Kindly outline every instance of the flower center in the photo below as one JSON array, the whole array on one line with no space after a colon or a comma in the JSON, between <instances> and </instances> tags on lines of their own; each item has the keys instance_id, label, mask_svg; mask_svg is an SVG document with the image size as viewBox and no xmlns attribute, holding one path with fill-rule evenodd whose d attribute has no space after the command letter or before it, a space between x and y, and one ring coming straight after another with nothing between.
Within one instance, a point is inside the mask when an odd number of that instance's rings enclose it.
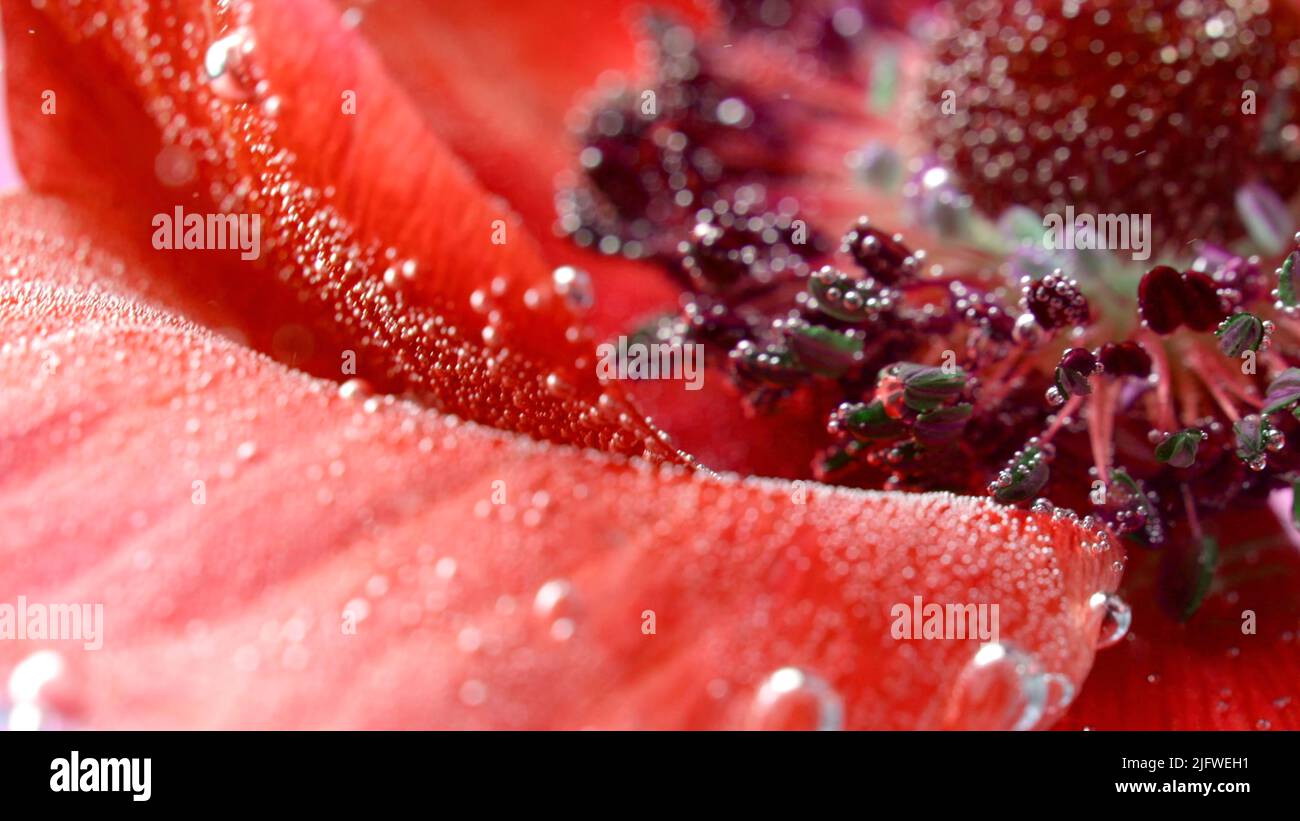
<instances>
[{"instance_id":1,"label":"flower center","mask_svg":"<svg viewBox=\"0 0 1300 821\"><path fill-rule=\"evenodd\" d=\"M1289 6L1204 0L1177 3L1058 0L974 0L953 4L933 45L926 89L930 104L921 107L916 128L943 164L954 170L978 207L993 215L1018 204L1046 213L1073 208L1080 212L1154 215L1157 246L1175 249L1193 239L1226 240L1240 236L1244 225L1232 208L1237 190L1247 183L1264 184L1286 199L1300 187L1300 133L1290 101L1297 83L1297 18Z\"/></svg>"},{"instance_id":2,"label":"flower center","mask_svg":"<svg viewBox=\"0 0 1300 821\"><path fill-rule=\"evenodd\" d=\"M582 171L559 192L560 227L580 244L655 261L683 291L681 313L660 316L641 331L658 342L703 344L710 364L723 366L751 414L778 417L821 448L799 474L846 485L993 495L1001 503L1087 511L1116 532L1164 552L1172 612L1186 618L1208 583L1215 535L1207 517L1231 507L1262 504L1272 490L1300 484L1300 458L1283 447L1300 429L1300 300L1292 280L1299 251L1279 270L1215 244L1248 232L1258 249L1278 254L1292 243L1282 198L1300 189L1300 135L1286 99L1297 79L1294 13L1214 0L1134 4L975 0L957 7L930 47L926 102L913 128L939 159L917 157L905 185L900 151L878 138L904 116L887 108L906 95L883 93L889 124L849 103L894 85L888 53L904 39L838 16L835 3L778 4L787 14L763 16L768 4L726 3L732 26L713 40L663 22L651 26L660 66L653 89L619 89L591 102L580 130ZM945 241L942 266L899 233L898 198L882 209L892 224L854 217L875 194L846 184L849 168L865 183L901 193L915 221ZM1055 213L1069 236L1044 247L1043 231ZM805 70L773 76L763 69L792 61ZM1075 214L1090 217L1092 229L1079 233Z\"/></svg>"}]
</instances>

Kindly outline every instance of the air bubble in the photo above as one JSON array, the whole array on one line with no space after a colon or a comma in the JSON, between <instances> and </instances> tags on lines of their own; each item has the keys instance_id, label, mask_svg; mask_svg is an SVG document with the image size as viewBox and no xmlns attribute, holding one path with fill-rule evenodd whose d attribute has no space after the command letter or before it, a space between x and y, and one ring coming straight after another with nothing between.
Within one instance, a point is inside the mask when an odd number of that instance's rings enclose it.
<instances>
[{"instance_id":1,"label":"air bubble","mask_svg":"<svg viewBox=\"0 0 1300 821\"><path fill-rule=\"evenodd\" d=\"M203 65L212 90L219 97L230 102L243 102L253 95L246 84L247 78L246 58L253 51L253 40L250 33L244 29L240 29L213 42L205 54Z\"/></svg>"},{"instance_id":2,"label":"air bubble","mask_svg":"<svg viewBox=\"0 0 1300 821\"><path fill-rule=\"evenodd\" d=\"M533 605L533 613L543 626L550 637L558 641L566 641L575 634L577 626L577 602L571 583L563 579L553 579L543 584L536 593Z\"/></svg>"},{"instance_id":3,"label":"air bubble","mask_svg":"<svg viewBox=\"0 0 1300 821\"><path fill-rule=\"evenodd\" d=\"M185 186L194 180L197 170L195 158L189 149L176 145L168 145L163 147L155 158L154 167L155 175L164 186L174 188Z\"/></svg>"},{"instance_id":4,"label":"air bubble","mask_svg":"<svg viewBox=\"0 0 1300 821\"><path fill-rule=\"evenodd\" d=\"M1074 685L1065 675L1044 672L1036 658L1011 644L995 642L983 645L959 675L945 709L944 729L1003 730L1029 730L1039 726L1067 706L1074 696Z\"/></svg>"},{"instance_id":5,"label":"air bubble","mask_svg":"<svg viewBox=\"0 0 1300 821\"><path fill-rule=\"evenodd\" d=\"M831 685L816 675L796 667L785 667L777 670L767 677L756 692L748 719L749 729L764 730L799 730L836 731L844 728L844 710L841 698Z\"/></svg>"},{"instance_id":6,"label":"air bubble","mask_svg":"<svg viewBox=\"0 0 1300 821\"><path fill-rule=\"evenodd\" d=\"M1117 595L1098 592L1091 597L1090 604L1093 608L1105 608L1097 644L1098 649L1113 646L1125 637L1129 631L1132 620L1132 612L1130 606Z\"/></svg>"},{"instance_id":7,"label":"air bubble","mask_svg":"<svg viewBox=\"0 0 1300 821\"><path fill-rule=\"evenodd\" d=\"M62 656L54 650L40 650L26 657L17 663L9 675L7 688L10 705L7 714L0 711L0 725L9 730L42 730L63 729L63 723L41 701L42 692L46 686L63 675L66 666Z\"/></svg>"},{"instance_id":8,"label":"air bubble","mask_svg":"<svg viewBox=\"0 0 1300 821\"><path fill-rule=\"evenodd\" d=\"M571 266L562 266L555 269L552 276L555 292L560 295L572 309L579 311L587 311L594 303L594 295L591 279L587 271Z\"/></svg>"},{"instance_id":9,"label":"air bubble","mask_svg":"<svg viewBox=\"0 0 1300 821\"><path fill-rule=\"evenodd\" d=\"M345 381L339 385L338 392L339 396L344 399L364 399L372 396L373 390L369 383L365 380L360 378L354 378Z\"/></svg>"},{"instance_id":10,"label":"air bubble","mask_svg":"<svg viewBox=\"0 0 1300 821\"><path fill-rule=\"evenodd\" d=\"M572 394L573 390L572 386L557 372L549 372L545 378L545 386L548 392L556 396L566 396Z\"/></svg>"},{"instance_id":11,"label":"air bubble","mask_svg":"<svg viewBox=\"0 0 1300 821\"><path fill-rule=\"evenodd\" d=\"M487 687L482 681L475 679L470 679L463 683L459 691L459 697L462 703L468 706L474 707L482 705L487 699L488 693Z\"/></svg>"}]
</instances>

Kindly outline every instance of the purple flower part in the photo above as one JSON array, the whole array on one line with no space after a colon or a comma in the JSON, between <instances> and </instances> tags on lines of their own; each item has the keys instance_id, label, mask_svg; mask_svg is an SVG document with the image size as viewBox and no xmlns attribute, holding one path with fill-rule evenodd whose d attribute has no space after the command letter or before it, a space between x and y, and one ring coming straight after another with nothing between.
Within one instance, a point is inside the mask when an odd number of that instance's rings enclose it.
<instances>
[{"instance_id":1,"label":"purple flower part","mask_svg":"<svg viewBox=\"0 0 1300 821\"><path fill-rule=\"evenodd\" d=\"M964 429L973 411L973 407L968 402L950 407L943 407L919 414L912 430L917 439L928 445L945 443L957 437Z\"/></svg>"},{"instance_id":2,"label":"purple flower part","mask_svg":"<svg viewBox=\"0 0 1300 821\"><path fill-rule=\"evenodd\" d=\"M1242 257L1221 246L1206 242L1196 243L1197 254L1189 270L1206 274L1215 283L1220 298L1229 311L1237 311L1243 305L1265 297L1270 287L1269 281L1256 256Z\"/></svg>"},{"instance_id":3,"label":"purple flower part","mask_svg":"<svg viewBox=\"0 0 1300 821\"><path fill-rule=\"evenodd\" d=\"M1277 488L1271 492L1268 499L1269 506L1281 525L1290 542L1296 549L1300 551L1300 530L1296 527L1294 512L1295 492L1293 487Z\"/></svg>"},{"instance_id":4,"label":"purple flower part","mask_svg":"<svg viewBox=\"0 0 1300 821\"><path fill-rule=\"evenodd\" d=\"M880 400L869 403L844 403L832 412L828 425L828 432L835 434L846 433L859 441L890 440L898 438L906 432L906 426L886 413Z\"/></svg>"},{"instance_id":5,"label":"purple flower part","mask_svg":"<svg viewBox=\"0 0 1300 821\"><path fill-rule=\"evenodd\" d=\"M1246 350L1257 351L1265 336L1263 323L1259 318L1247 313L1239 313L1222 322L1216 332L1221 352L1230 357L1237 358Z\"/></svg>"},{"instance_id":6,"label":"purple flower part","mask_svg":"<svg viewBox=\"0 0 1300 821\"><path fill-rule=\"evenodd\" d=\"M1150 356L1139 342L1129 340L1122 342L1107 342L1099 349L1098 357L1106 375L1114 377L1131 376L1145 379L1150 374L1152 363Z\"/></svg>"},{"instance_id":7,"label":"purple flower part","mask_svg":"<svg viewBox=\"0 0 1300 821\"><path fill-rule=\"evenodd\" d=\"M1155 453L1157 460L1176 468L1186 468L1194 464L1198 447L1203 438L1200 429L1188 429L1173 434L1165 438L1156 449Z\"/></svg>"},{"instance_id":8,"label":"purple flower part","mask_svg":"<svg viewBox=\"0 0 1300 821\"><path fill-rule=\"evenodd\" d=\"M999 474L990 489L997 500L1004 503L1022 502L1034 498L1046 483L1051 473L1046 456L1038 447L1029 447L1017 453L1003 470Z\"/></svg>"},{"instance_id":9,"label":"purple flower part","mask_svg":"<svg viewBox=\"0 0 1300 821\"><path fill-rule=\"evenodd\" d=\"M861 361L863 348L863 335L852 331L842 332L800 321L786 322L782 329L789 347L798 361L813 372L823 376L834 377L841 375L850 368Z\"/></svg>"},{"instance_id":10,"label":"purple flower part","mask_svg":"<svg viewBox=\"0 0 1300 821\"><path fill-rule=\"evenodd\" d=\"M1238 457L1248 463L1259 458L1265 453L1267 425L1266 417L1252 414L1244 417L1233 425Z\"/></svg>"},{"instance_id":11,"label":"purple flower part","mask_svg":"<svg viewBox=\"0 0 1300 821\"><path fill-rule=\"evenodd\" d=\"M1282 252L1295 229L1293 221L1285 202L1269 186L1252 181L1240 187L1235 196L1237 210L1251 237L1266 252L1274 254Z\"/></svg>"},{"instance_id":12,"label":"purple flower part","mask_svg":"<svg viewBox=\"0 0 1300 821\"><path fill-rule=\"evenodd\" d=\"M950 372L938 367L916 365L911 363L907 363L899 367L896 375L902 379L904 390L904 402L910 408L919 412L930 410L958 396L966 386L966 374L960 368Z\"/></svg>"},{"instance_id":13,"label":"purple flower part","mask_svg":"<svg viewBox=\"0 0 1300 821\"><path fill-rule=\"evenodd\" d=\"M1151 383L1144 379L1128 379L1121 386L1118 398L1118 409L1122 412L1128 413L1146 393L1153 389Z\"/></svg>"},{"instance_id":14,"label":"purple flower part","mask_svg":"<svg viewBox=\"0 0 1300 821\"><path fill-rule=\"evenodd\" d=\"M1261 413L1267 414L1275 412L1291 405L1300 399L1300 368L1292 368L1287 369L1270 384L1266 395L1265 406Z\"/></svg>"},{"instance_id":15,"label":"purple flower part","mask_svg":"<svg viewBox=\"0 0 1300 821\"><path fill-rule=\"evenodd\" d=\"M1212 274L1230 264L1235 260L1241 260L1242 258L1223 247L1217 244L1208 242L1199 242L1197 246L1197 256L1193 263L1193 269Z\"/></svg>"}]
</instances>

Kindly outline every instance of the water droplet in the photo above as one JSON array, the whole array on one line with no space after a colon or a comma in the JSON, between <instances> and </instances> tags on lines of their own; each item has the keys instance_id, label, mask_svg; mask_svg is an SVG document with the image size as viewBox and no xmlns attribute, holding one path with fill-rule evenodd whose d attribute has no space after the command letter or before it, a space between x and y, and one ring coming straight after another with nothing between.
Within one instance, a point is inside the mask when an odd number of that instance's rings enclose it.
<instances>
[{"instance_id":1,"label":"water droplet","mask_svg":"<svg viewBox=\"0 0 1300 821\"><path fill-rule=\"evenodd\" d=\"M1131 607L1117 595L1098 592L1091 597L1090 604L1093 608L1105 608L1097 644L1098 649L1110 647L1122 640L1130 629L1132 618Z\"/></svg>"},{"instance_id":2,"label":"water droplet","mask_svg":"<svg viewBox=\"0 0 1300 821\"><path fill-rule=\"evenodd\" d=\"M572 388L558 372L549 372L545 378L545 385L548 392L556 396L566 396L572 393Z\"/></svg>"},{"instance_id":3,"label":"water droplet","mask_svg":"<svg viewBox=\"0 0 1300 821\"><path fill-rule=\"evenodd\" d=\"M344 605L343 610L344 616L350 616L357 624L363 621L370 615L370 606L368 601L363 598L355 598L350 600Z\"/></svg>"},{"instance_id":4,"label":"water droplet","mask_svg":"<svg viewBox=\"0 0 1300 821\"><path fill-rule=\"evenodd\" d=\"M10 730L27 730L60 729L62 724L41 701L42 691L48 684L61 676L66 668L61 655L52 650L40 650L26 657L13 667L8 680L8 695L11 705L7 713L0 713L0 725Z\"/></svg>"},{"instance_id":5,"label":"water droplet","mask_svg":"<svg viewBox=\"0 0 1300 821\"><path fill-rule=\"evenodd\" d=\"M230 102L240 102L246 100L252 95L246 83L248 79L246 57L253 51L253 40L250 33L244 29L237 29L232 33L213 42L205 53L204 68L213 92L219 97Z\"/></svg>"},{"instance_id":6,"label":"water droplet","mask_svg":"<svg viewBox=\"0 0 1300 821\"><path fill-rule=\"evenodd\" d=\"M570 266L562 266L555 269L552 276L555 292L564 298L571 308L580 311L584 311L590 308L594 302L594 295L590 276L586 271Z\"/></svg>"},{"instance_id":7,"label":"water droplet","mask_svg":"<svg viewBox=\"0 0 1300 821\"><path fill-rule=\"evenodd\" d=\"M844 711L841 697L826 681L815 675L796 667L785 667L777 670L766 678L756 692L747 722L751 729L766 730L807 730L834 731L844 729Z\"/></svg>"},{"instance_id":8,"label":"water droplet","mask_svg":"<svg viewBox=\"0 0 1300 821\"><path fill-rule=\"evenodd\" d=\"M487 311L488 297L485 291L481 289L477 289L471 293L469 300L471 309L477 313L484 313Z\"/></svg>"},{"instance_id":9,"label":"water droplet","mask_svg":"<svg viewBox=\"0 0 1300 821\"><path fill-rule=\"evenodd\" d=\"M1035 346L1042 337L1042 328L1038 326L1032 313L1027 312L1018 317L1013 329L1013 338L1019 343L1026 346Z\"/></svg>"},{"instance_id":10,"label":"water droplet","mask_svg":"<svg viewBox=\"0 0 1300 821\"><path fill-rule=\"evenodd\" d=\"M1007 643L990 643L982 646L959 675L945 709L944 729L1009 730L1028 730L1040 726L1045 719L1068 706L1074 695L1073 683L1066 677L1057 673L1045 673L1034 657Z\"/></svg>"},{"instance_id":11,"label":"water droplet","mask_svg":"<svg viewBox=\"0 0 1300 821\"><path fill-rule=\"evenodd\" d=\"M45 685L59 677L65 668L63 658L54 650L42 650L25 657L12 670L8 680L8 695L13 702L35 701Z\"/></svg>"},{"instance_id":12,"label":"water droplet","mask_svg":"<svg viewBox=\"0 0 1300 821\"><path fill-rule=\"evenodd\" d=\"M182 146L174 145L165 145L155 158L154 167L155 175L164 186L171 187L181 187L191 182L195 177L197 172L195 159L190 150Z\"/></svg>"},{"instance_id":13,"label":"water droplet","mask_svg":"<svg viewBox=\"0 0 1300 821\"><path fill-rule=\"evenodd\" d=\"M354 7L349 7L343 11L340 19L343 26L349 29L354 29L361 25L363 18L363 12L360 8Z\"/></svg>"},{"instance_id":14,"label":"water droplet","mask_svg":"<svg viewBox=\"0 0 1300 821\"><path fill-rule=\"evenodd\" d=\"M341 398L348 399L363 399L371 396L373 392L371 387L366 380L358 378L353 378L341 383L338 389L338 393Z\"/></svg>"},{"instance_id":15,"label":"water droplet","mask_svg":"<svg viewBox=\"0 0 1300 821\"><path fill-rule=\"evenodd\" d=\"M457 638L457 646L462 652L469 653L475 653L482 645L482 633L478 628L471 626L467 626L459 631Z\"/></svg>"},{"instance_id":16,"label":"water droplet","mask_svg":"<svg viewBox=\"0 0 1300 821\"><path fill-rule=\"evenodd\" d=\"M558 642L568 640L576 631L576 620L578 605L571 582L561 579L553 579L543 584L538 590L534 598L533 609L534 615L544 624L549 635Z\"/></svg>"},{"instance_id":17,"label":"water droplet","mask_svg":"<svg viewBox=\"0 0 1300 821\"><path fill-rule=\"evenodd\" d=\"M1047 702L1043 717L1053 719L1061 714L1070 706L1076 693L1074 683L1065 675L1061 673L1047 673L1043 675L1047 690Z\"/></svg>"},{"instance_id":18,"label":"water droplet","mask_svg":"<svg viewBox=\"0 0 1300 821\"><path fill-rule=\"evenodd\" d=\"M459 698L466 706L478 706L484 703L487 698L487 687L483 682L476 679L470 679L463 683L459 691Z\"/></svg>"}]
</instances>

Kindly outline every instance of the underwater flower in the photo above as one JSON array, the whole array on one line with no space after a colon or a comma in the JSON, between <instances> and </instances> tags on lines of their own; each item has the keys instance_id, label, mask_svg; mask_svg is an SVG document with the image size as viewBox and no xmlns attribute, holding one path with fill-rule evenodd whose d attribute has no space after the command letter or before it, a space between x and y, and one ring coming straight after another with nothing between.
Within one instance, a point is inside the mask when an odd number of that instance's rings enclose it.
<instances>
[{"instance_id":1,"label":"underwater flower","mask_svg":"<svg viewBox=\"0 0 1300 821\"><path fill-rule=\"evenodd\" d=\"M429 3L347 9L316 1L135 4L5 4L6 100L24 192L6 197L0 306L3 347L4 589L34 600L104 604L103 650L57 649L58 671L35 695L44 724L98 727L1146 727L1293 726L1297 555L1257 513L1294 480L1290 378L1296 335L1282 253L1263 248L1282 220L1270 200L1294 194L1296 127L1267 104L1294 56L1281 46L1290 7L1260 17L1217 3L1159 36L1132 31L1119 3L1110 23L1054 9L1008 16L1009 37L974 36L1005 13L999 5L725 2L707 7ZM1116 66L1086 74L1109 97L1067 100L1060 66L1105 66L1088 44L1098 28L1152 67L1143 94L1185 85L1196 95L1153 110L1151 131L1126 132L1131 107L1104 82ZM1154 214L1156 258L1138 268L1086 241L1045 249L1035 214L1061 206ZM704 391L674 383L597 379L595 342L617 334L706 349ZM969 640L898 640L894 608L914 601L998 604L996 653ZM150 220L177 209L258 217L262 251L158 249ZM1029 114L992 77L1038 78L1051 103ZM1258 120L1224 116L1221 95L1240 107L1243 71L1260 101ZM3 642L0 669L20 670L37 645ZM1124 703L1135 687L1160 688L1162 708ZM1121 539L1139 550L1120 599ZM1126 135L1125 156L1096 134ZM1132 159L1158 139L1160 161Z\"/></svg>"}]
</instances>

